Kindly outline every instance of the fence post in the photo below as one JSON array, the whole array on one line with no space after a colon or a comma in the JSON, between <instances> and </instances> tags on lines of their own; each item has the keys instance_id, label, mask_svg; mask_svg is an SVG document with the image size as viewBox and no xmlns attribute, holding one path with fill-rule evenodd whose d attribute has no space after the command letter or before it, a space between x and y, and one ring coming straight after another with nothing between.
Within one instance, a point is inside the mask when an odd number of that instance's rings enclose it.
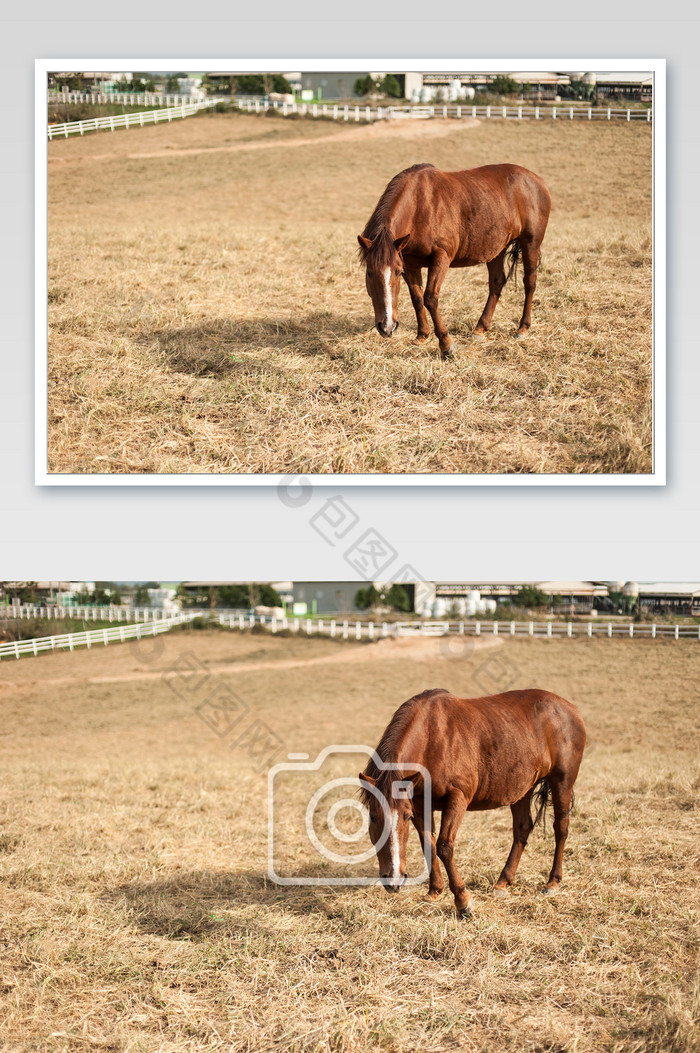
<instances>
[{"instance_id":1,"label":"fence post","mask_svg":"<svg viewBox=\"0 0 700 1053\"><path fill-rule=\"evenodd\" d=\"M14 645L15 655L16 659L19 659L20 655L19 647L19 643L15 640Z\"/></svg>"},{"instance_id":2,"label":"fence post","mask_svg":"<svg viewBox=\"0 0 700 1053\"><path fill-rule=\"evenodd\" d=\"M608 121L611 120L611 109L609 106L607 109L607 119Z\"/></svg>"},{"instance_id":3,"label":"fence post","mask_svg":"<svg viewBox=\"0 0 700 1053\"><path fill-rule=\"evenodd\" d=\"M486 117L489 118L490 118L491 114L491 106L489 105L487 105L486 110Z\"/></svg>"},{"instance_id":4,"label":"fence post","mask_svg":"<svg viewBox=\"0 0 700 1053\"><path fill-rule=\"evenodd\" d=\"M472 105L472 117L475 118L476 118L476 113L477 109L476 105Z\"/></svg>"},{"instance_id":5,"label":"fence post","mask_svg":"<svg viewBox=\"0 0 700 1053\"><path fill-rule=\"evenodd\" d=\"M331 639L335 637L336 624L335 620L331 620L330 625L330 633Z\"/></svg>"},{"instance_id":6,"label":"fence post","mask_svg":"<svg viewBox=\"0 0 700 1053\"><path fill-rule=\"evenodd\" d=\"M361 623L358 621L356 621L355 632L356 639L359 640L361 639Z\"/></svg>"},{"instance_id":7,"label":"fence post","mask_svg":"<svg viewBox=\"0 0 700 1053\"><path fill-rule=\"evenodd\" d=\"M539 107L537 104L535 107L535 119L538 120L540 119Z\"/></svg>"},{"instance_id":8,"label":"fence post","mask_svg":"<svg viewBox=\"0 0 700 1053\"><path fill-rule=\"evenodd\" d=\"M522 120L522 106L518 106L518 120Z\"/></svg>"},{"instance_id":9,"label":"fence post","mask_svg":"<svg viewBox=\"0 0 700 1053\"><path fill-rule=\"evenodd\" d=\"M493 635L496 636L498 635L498 630L499 624L497 620L494 620L493 627Z\"/></svg>"},{"instance_id":10,"label":"fence post","mask_svg":"<svg viewBox=\"0 0 700 1053\"><path fill-rule=\"evenodd\" d=\"M374 640L374 623L370 622L368 626L368 636L370 640Z\"/></svg>"},{"instance_id":11,"label":"fence post","mask_svg":"<svg viewBox=\"0 0 700 1053\"><path fill-rule=\"evenodd\" d=\"M534 623L530 620L528 627L528 632L530 636L534 636Z\"/></svg>"},{"instance_id":12,"label":"fence post","mask_svg":"<svg viewBox=\"0 0 700 1053\"><path fill-rule=\"evenodd\" d=\"M629 634L630 638L633 638L634 634L634 624L630 622L629 630Z\"/></svg>"},{"instance_id":13,"label":"fence post","mask_svg":"<svg viewBox=\"0 0 700 1053\"><path fill-rule=\"evenodd\" d=\"M591 120L592 118L592 108L589 107L588 112L588 119Z\"/></svg>"},{"instance_id":14,"label":"fence post","mask_svg":"<svg viewBox=\"0 0 700 1053\"><path fill-rule=\"evenodd\" d=\"M627 121L629 122L631 118L630 116L631 112L628 108L627 113Z\"/></svg>"},{"instance_id":15,"label":"fence post","mask_svg":"<svg viewBox=\"0 0 700 1053\"><path fill-rule=\"evenodd\" d=\"M347 620L346 619L343 623L343 638L346 639L348 638L349 630L349 624Z\"/></svg>"},{"instance_id":16,"label":"fence post","mask_svg":"<svg viewBox=\"0 0 700 1053\"><path fill-rule=\"evenodd\" d=\"M652 638L656 638L656 623L653 623L652 626L651 634ZM700 631L700 625L699 627L699 633Z\"/></svg>"},{"instance_id":17,"label":"fence post","mask_svg":"<svg viewBox=\"0 0 700 1053\"><path fill-rule=\"evenodd\" d=\"M481 625L480 621L477 621L475 625L475 635L479 636L481 633Z\"/></svg>"},{"instance_id":18,"label":"fence post","mask_svg":"<svg viewBox=\"0 0 700 1053\"><path fill-rule=\"evenodd\" d=\"M574 118L574 110L573 106L571 107L570 108L570 119L573 120Z\"/></svg>"},{"instance_id":19,"label":"fence post","mask_svg":"<svg viewBox=\"0 0 700 1053\"><path fill-rule=\"evenodd\" d=\"M510 626L510 634L511 636L515 636L515 621L511 621Z\"/></svg>"},{"instance_id":20,"label":"fence post","mask_svg":"<svg viewBox=\"0 0 700 1053\"><path fill-rule=\"evenodd\" d=\"M552 622L548 620L547 625L547 634L546 632L547 637L551 638L552 636Z\"/></svg>"},{"instance_id":21,"label":"fence post","mask_svg":"<svg viewBox=\"0 0 700 1053\"><path fill-rule=\"evenodd\" d=\"M557 114L556 107L553 107L552 114L553 119L555 119L557 118Z\"/></svg>"},{"instance_id":22,"label":"fence post","mask_svg":"<svg viewBox=\"0 0 700 1053\"><path fill-rule=\"evenodd\" d=\"M68 636L69 648L72 652L73 650L73 636L74 635L70 634Z\"/></svg>"},{"instance_id":23,"label":"fence post","mask_svg":"<svg viewBox=\"0 0 700 1053\"><path fill-rule=\"evenodd\" d=\"M592 623L589 622L587 625L587 635L592 638Z\"/></svg>"},{"instance_id":24,"label":"fence post","mask_svg":"<svg viewBox=\"0 0 700 1053\"><path fill-rule=\"evenodd\" d=\"M612 637L612 624L610 621L608 624L608 634L607 632L608 637Z\"/></svg>"},{"instance_id":25,"label":"fence post","mask_svg":"<svg viewBox=\"0 0 700 1053\"><path fill-rule=\"evenodd\" d=\"M677 624L674 629L674 637L677 641L679 638L679 627Z\"/></svg>"}]
</instances>

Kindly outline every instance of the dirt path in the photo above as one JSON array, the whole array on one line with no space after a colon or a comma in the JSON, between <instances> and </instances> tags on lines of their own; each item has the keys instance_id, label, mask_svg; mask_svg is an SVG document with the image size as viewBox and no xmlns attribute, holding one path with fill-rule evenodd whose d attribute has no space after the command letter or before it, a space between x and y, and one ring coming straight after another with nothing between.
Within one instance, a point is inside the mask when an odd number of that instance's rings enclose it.
<instances>
[{"instance_id":1,"label":"dirt path","mask_svg":"<svg viewBox=\"0 0 700 1053\"><path fill-rule=\"evenodd\" d=\"M237 152L295 147L353 141L365 141L386 138L396 140L417 140L447 136L465 128L479 125L480 121L474 118L448 119L435 118L423 120L409 119L377 122L373 124L350 128L331 136L305 137L295 139L246 142L223 146L204 146L184 148L168 148L145 152L139 151L116 155L112 153L91 154L72 158L49 157L49 163L72 164L80 162L101 162L112 160L117 156L123 159L141 159L189 155Z\"/></svg>"},{"instance_id":2,"label":"dirt path","mask_svg":"<svg viewBox=\"0 0 700 1053\"><path fill-rule=\"evenodd\" d=\"M498 637L466 637L409 638L380 640L373 644L354 648L344 648L335 653L312 658L206 663L206 671L214 676L272 670L281 670L362 661L390 660L398 657L418 661L443 658L461 658L467 662L477 651L502 645L504 641ZM0 681L0 690L24 689L36 686L44 687L71 684L107 684L177 678L188 672L192 673L192 668L176 661L169 668L100 676L77 676L49 679L39 678L22 682ZM188 653L180 657L187 661Z\"/></svg>"}]
</instances>

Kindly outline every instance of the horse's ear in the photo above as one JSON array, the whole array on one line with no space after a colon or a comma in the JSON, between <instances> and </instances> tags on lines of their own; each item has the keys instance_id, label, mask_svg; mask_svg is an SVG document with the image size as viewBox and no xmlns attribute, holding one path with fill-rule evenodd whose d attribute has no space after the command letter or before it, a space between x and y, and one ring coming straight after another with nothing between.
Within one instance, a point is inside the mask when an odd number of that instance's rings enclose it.
<instances>
[{"instance_id":1,"label":"horse's ear","mask_svg":"<svg viewBox=\"0 0 700 1053\"><path fill-rule=\"evenodd\" d=\"M394 242L394 246L397 252L401 252L404 248L410 239L410 235L407 234L403 236L398 238Z\"/></svg>"},{"instance_id":2,"label":"horse's ear","mask_svg":"<svg viewBox=\"0 0 700 1053\"><path fill-rule=\"evenodd\" d=\"M358 235L358 242L360 247L368 251L372 248L373 243L371 239L366 238L361 235Z\"/></svg>"},{"instance_id":3,"label":"horse's ear","mask_svg":"<svg viewBox=\"0 0 700 1053\"><path fill-rule=\"evenodd\" d=\"M412 782L414 787L417 787L422 780L423 776L421 772L415 772L407 777Z\"/></svg>"},{"instance_id":4,"label":"horse's ear","mask_svg":"<svg viewBox=\"0 0 700 1053\"><path fill-rule=\"evenodd\" d=\"M373 786L376 786L376 780L370 776L365 774L364 772L359 772L359 780L365 782Z\"/></svg>"}]
</instances>

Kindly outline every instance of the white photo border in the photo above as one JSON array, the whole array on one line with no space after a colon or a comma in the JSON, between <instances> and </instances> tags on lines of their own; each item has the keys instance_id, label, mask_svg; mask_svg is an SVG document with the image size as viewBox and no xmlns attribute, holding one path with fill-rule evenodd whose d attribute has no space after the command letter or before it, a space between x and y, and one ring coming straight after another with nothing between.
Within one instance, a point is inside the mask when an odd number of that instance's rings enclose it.
<instances>
[{"instance_id":1,"label":"white photo border","mask_svg":"<svg viewBox=\"0 0 700 1053\"><path fill-rule=\"evenodd\" d=\"M397 72L447 71L467 67L472 71L534 71L551 68L563 71L626 72L647 71L653 75L653 118L652 235L653 239L652 334L653 345L652 444L653 470L643 474L446 474L311 474L307 478L317 485L350 486L662 486L666 484L666 60L658 58L509 58L505 59L439 58L217 58L169 58L143 59L41 58L35 62L35 486L276 486L283 474L227 473L176 474L48 473L48 142L46 128L46 74L71 70L119 72L169 71L175 69L219 70L234 66L238 72L333 71L368 68Z\"/></svg>"}]
</instances>

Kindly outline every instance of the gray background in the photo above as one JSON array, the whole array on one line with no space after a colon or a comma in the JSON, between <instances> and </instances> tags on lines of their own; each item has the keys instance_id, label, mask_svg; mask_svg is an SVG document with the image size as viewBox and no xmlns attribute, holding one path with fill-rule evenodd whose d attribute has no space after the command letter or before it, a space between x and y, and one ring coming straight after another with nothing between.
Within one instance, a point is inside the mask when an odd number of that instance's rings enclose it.
<instances>
[{"instance_id":1,"label":"gray background","mask_svg":"<svg viewBox=\"0 0 700 1053\"><path fill-rule=\"evenodd\" d=\"M4 308L0 366L0 406L3 440L0 578L200 578L348 578L343 552L360 533L374 528L397 552L391 575L405 562L426 578L451 579L590 577L697 580L699 425L698 270L697 202L700 183L697 58L698 21L683 16L689 4L607 3L605 20L585 20L551 4L532 8L516 3L475 6L447 1L435 9L443 18L426 19L424 3L337 5L338 18L316 19L273 0L257 9L266 21L250 20L255 6L217 2L199 6L172 0L167 5L121 3L120 18L92 3L73 3L56 17L56 5L35 4L43 19L5 21L2 192L3 250L0 260ZM341 487L304 493L300 507L284 505L276 488L89 487L37 488L33 482L34 415L33 410L33 58L168 57L239 57L496 57L667 58L668 101L667 309L668 479L667 487L590 487L348 488L343 493L355 516L356 528L332 545L323 539L308 522Z\"/></svg>"}]
</instances>

